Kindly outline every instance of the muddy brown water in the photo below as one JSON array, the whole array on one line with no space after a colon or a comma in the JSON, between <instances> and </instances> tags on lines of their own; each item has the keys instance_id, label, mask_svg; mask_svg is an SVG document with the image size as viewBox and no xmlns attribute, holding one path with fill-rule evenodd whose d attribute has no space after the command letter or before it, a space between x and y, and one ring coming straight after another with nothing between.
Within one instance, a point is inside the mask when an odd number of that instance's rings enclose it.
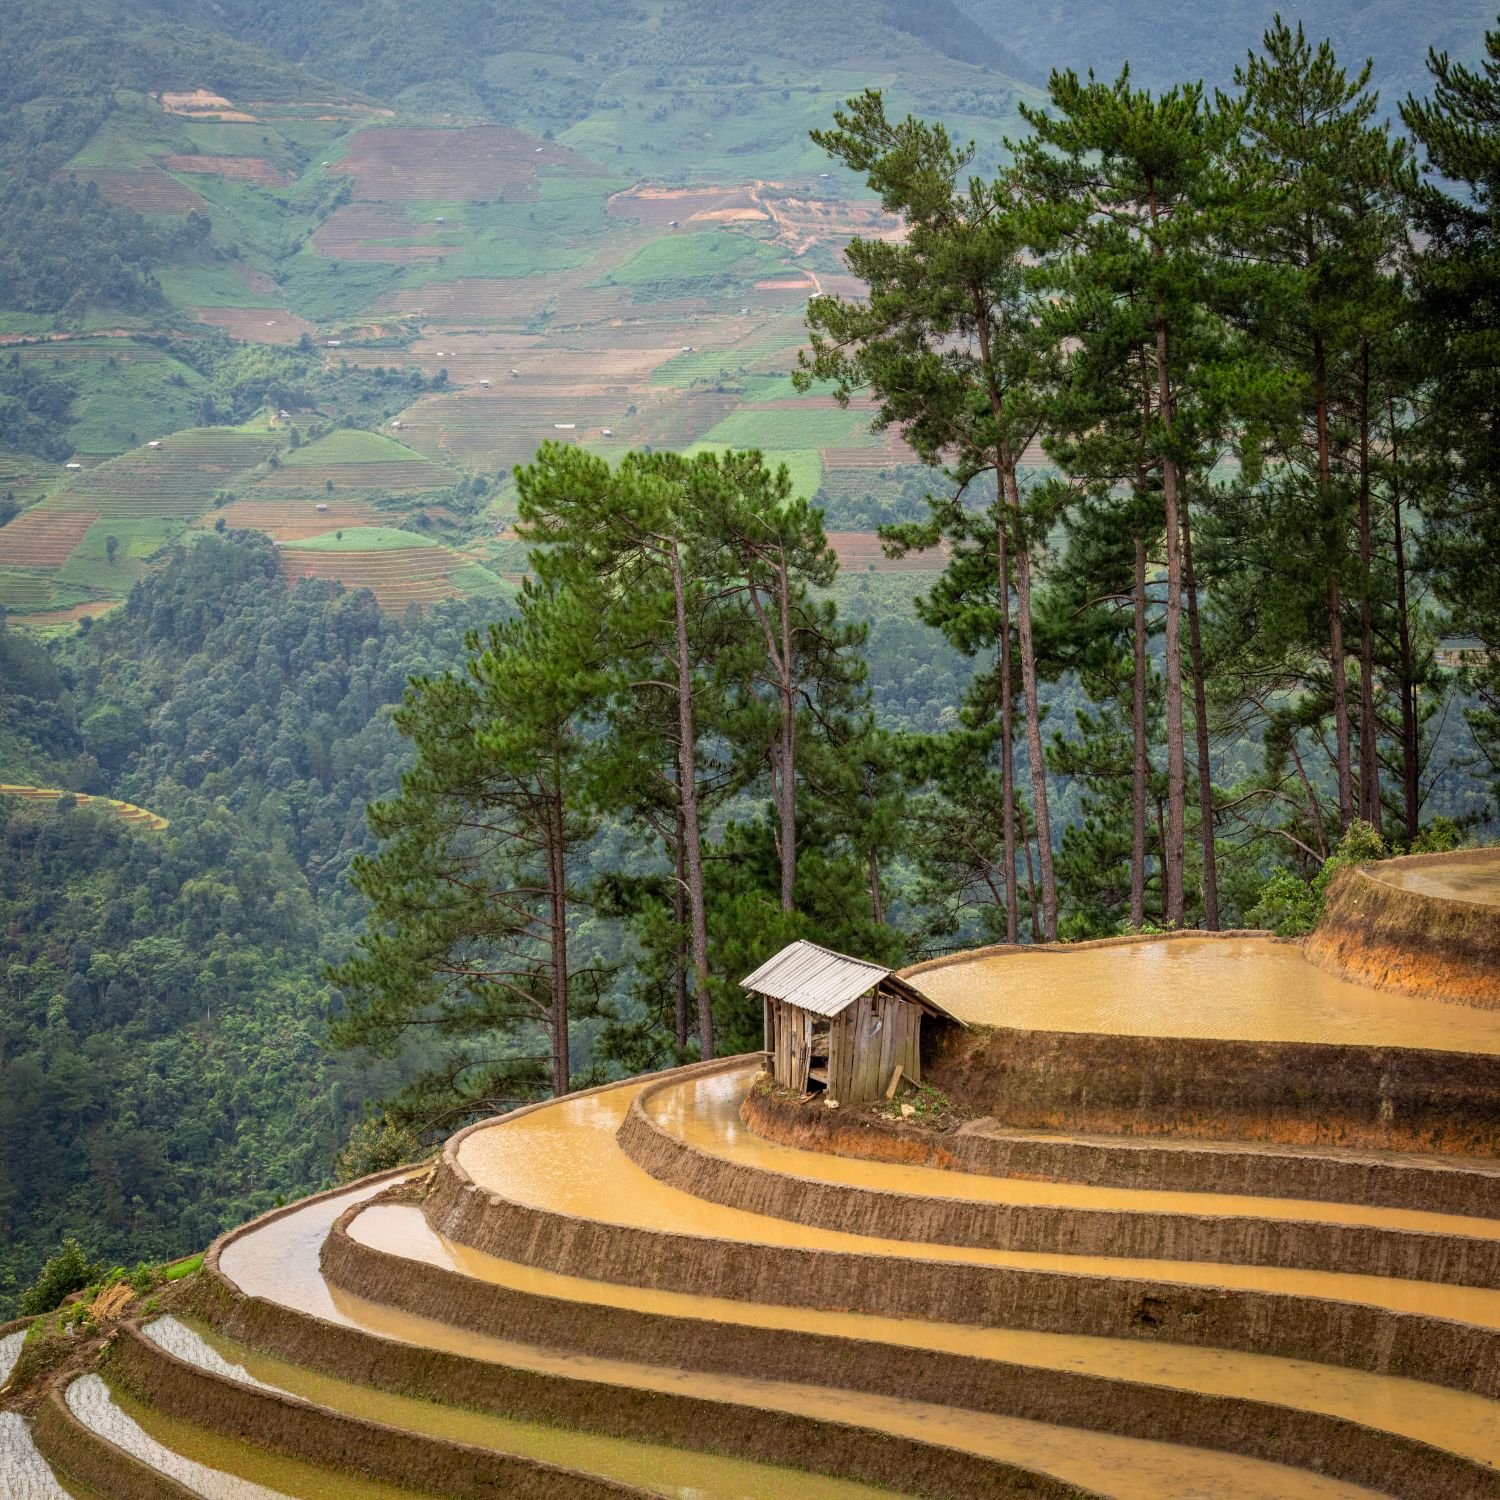
<instances>
[{"instance_id":1,"label":"muddy brown water","mask_svg":"<svg viewBox=\"0 0 1500 1500\"><path fill-rule=\"evenodd\" d=\"M1297 1360L1196 1346L949 1324L828 1310L817 1311L627 1286L562 1275L490 1256L437 1235L415 1207L377 1204L361 1212L350 1225L351 1236L375 1249L422 1261L526 1293L676 1317L809 1332L894 1345L893 1359L903 1347L1082 1373L1318 1411L1438 1445L1488 1463L1500 1463L1500 1402L1422 1382ZM375 1304L334 1287L330 1293L348 1320L373 1332L470 1355L512 1364L515 1347Z\"/></svg>"},{"instance_id":2,"label":"muddy brown water","mask_svg":"<svg viewBox=\"0 0 1500 1500\"><path fill-rule=\"evenodd\" d=\"M1157 939L1070 952L1063 949L994 953L934 966L913 977L922 990L969 1023L1033 1030L1257 1041L1309 1042L1500 1054L1500 1012L1372 989L1310 965L1296 945L1258 937Z\"/></svg>"},{"instance_id":3,"label":"muddy brown water","mask_svg":"<svg viewBox=\"0 0 1500 1500\"><path fill-rule=\"evenodd\" d=\"M1154 1191L981 1176L916 1165L887 1164L783 1146L752 1133L740 1122L739 1107L759 1067L752 1065L687 1079L655 1091L645 1103L646 1114L659 1129L709 1154L765 1170L851 1186L1001 1205L1054 1206L1116 1211L1216 1215L1352 1224L1500 1240L1500 1219L1306 1200L1181 1191Z\"/></svg>"},{"instance_id":4,"label":"muddy brown water","mask_svg":"<svg viewBox=\"0 0 1500 1500\"><path fill-rule=\"evenodd\" d=\"M359 1193L338 1196L266 1225L248 1237L272 1236L281 1242L237 1257L248 1284L221 1267L247 1292L386 1337L509 1366L846 1422L1035 1468L1123 1500L1193 1500L1232 1495L1248 1500L1365 1500L1373 1492L1307 1472L1210 1451L1089 1432L933 1405L779 1381L715 1375L542 1350L411 1315L328 1285L318 1269L316 1243ZM469 1273L491 1259L446 1243L431 1231L417 1208L380 1204L361 1213L355 1226L371 1215L411 1252L449 1266L456 1252ZM683 1297L699 1316L715 1316L718 1304L712 1299ZM799 1474L799 1495L816 1495L817 1478ZM809 1326L804 1310L782 1310L790 1326ZM754 1306L733 1303L743 1318ZM547 1274L517 1269L526 1276L546 1279ZM650 1293L647 1305L670 1294ZM899 1321L859 1319L864 1324Z\"/></svg>"},{"instance_id":5,"label":"muddy brown water","mask_svg":"<svg viewBox=\"0 0 1500 1500\"><path fill-rule=\"evenodd\" d=\"M374 1389L298 1366L223 1337L203 1324L161 1318L145 1331L177 1356L206 1369L296 1395L327 1408L426 1435L528 1457L620 1480L676 1500L890 1500L896 1492L857 1483L715 1455L522 1421L442 1405Z\"/></svg>"},{"instance_id":6,"label":"muddy brown water","mask_svg":"<svg viewBox=\"0 0 1500 1500\"><path fill-rule=\"evenodd\" d=\"M917 1262L958 1262L1003 1268L1119 1277L1195 1286L1240 1288L1358 1303L1500 1329L1500 1291L1365 1275L1231 1264L999 1250L886 1239L807 1225L707 1202L658 1181L623 1154L615 1135L632 1100L650 1084L637 1079L610 1089L572 1096L471 1132L459 1143L458 1162L482 1191L546 1212L578 1216L605 1223L745 1242L900 1258ZM890 1166L868 1162L868 1184L879 1187Z\"/></svg>"},{"instance_id":7,"label":"muddy brown water","mask_svg":"<svg viewBox=\"0 0 1500 1500\"><path fill-rule=\"evenodd\" d=\"M1490 906L1500 906L1500 852L1492 860L1409 866L1396 862L1366 867L1365 873L1380 881L1422 894Z\"/></svg>"}]
</instances>

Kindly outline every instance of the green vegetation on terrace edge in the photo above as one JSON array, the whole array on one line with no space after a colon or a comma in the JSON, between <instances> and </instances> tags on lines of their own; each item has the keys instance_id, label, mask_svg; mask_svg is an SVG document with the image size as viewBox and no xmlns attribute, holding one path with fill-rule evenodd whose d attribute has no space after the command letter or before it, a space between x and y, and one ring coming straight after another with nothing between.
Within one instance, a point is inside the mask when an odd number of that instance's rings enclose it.
<instances>
[{"instance_id":1,"label":"green vegetation on terrace edge","mask_svg":"<svg viewBox=\"0 0 1500 1500\"><path fill-rule=\"evenodd\" d=\"M408 462L428 467L433 461L391 437L361 429L339 428L312 442L290 449L281 456L280 463L290 467L338 464L393 463Z\"/></svg>"},{"instance_id":2,"label":"green vegetation on terrace edge","mask_svg":"<svg viewBox=\"0 0 1500 1500\"><path fill-rule=\"evenodd\" d=\"M418 548L432 548L442 550L442 544L416 532L384 527L351 527L309 538L281 544L284 551L338 552L374 552Z\"/></svg>"},{"instance_id":3,"label":"green vegetation on terrace edge","mask_svg":"<svg viewBox=\"0 0 1500 1500\"><path fill-rule=\"evenodd\" d=\"M733 288L769 275L784 264L784 253L769 243L738 230L719 228L687 235L651 240L621 265L614 267L594 284L630 287L638 297L666 297Z\"/></svg>"}]
</instances>

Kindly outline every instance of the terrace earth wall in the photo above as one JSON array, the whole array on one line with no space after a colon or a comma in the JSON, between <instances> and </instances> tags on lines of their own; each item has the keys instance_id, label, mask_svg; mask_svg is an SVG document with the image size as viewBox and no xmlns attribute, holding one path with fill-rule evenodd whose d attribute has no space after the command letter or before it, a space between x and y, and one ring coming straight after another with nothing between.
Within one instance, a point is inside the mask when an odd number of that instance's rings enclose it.
<instances>
[{"instance_id":1,"label":"terrace earth wall","mask_svg":"<svg viewBox=\"0 0 1500 1500\"><path fill-rule=\"evenodd\" d=\"M1380 865L1369 869L1354 866L1337 871L1329 885L1318 927L1303 943L1309 961L1364 984L1489 1009L1500 1007L1500 906L1443 897L1401 887L1380 878ZM1497 851L1489 849L1410 857L1394 862L1408 868L1438 868L1446 865L1496 862Z\"/></svg>"},{"instance_id":2,"label":"terrace earth wall","mask_svg":"<svg viewBox=\"0 0 1500 1500\"><path fill-rule=\"evenodd\" d=\"M1384 1047L975 1028L948 1028L924 1063L925 1075L965 1114L991 1117L1012 1128L1145 1136L1156 1135L1492 1157L1500 1156L1500 1056Z\"/></svg>"},{"instance_id":3,"label":"terrace earth wall","mask_svg":"<svg viewBox=\"0 0 1500 1500\"><path fill-rule=\"evenodd\" d=\"M504 1339L523 1327L532 1342L569 1352L703 1372L785 1380L909 1399L913 1396L952 1407L1224 1451L1322 1472L1408 1500L1500 1499L1500 1470L1409 1438L1322 1413L1272 1403L869 1341L709 1320L687 1319L524 1293L363 1245L346 1232L357 1208L342 1216L324 1245L323 1270L331 1282L403 1311ZM399 1346L329 1325L329 1342L294 1325L313 1321L263 1304L240 1335L260 1347L278 1345L287 1356L414 1394L438 1386L450 1402L497 1410L496 1404L541 1396L561 1422L636 1435L701 1447L710 1433L731 1452L878 1482L884 1479L928 1493L946 1493L976 1460L966 1456L950 1478L925 1446L883 1437L898 1450L876 1463L868 1432L717 1402L593 1384L585 1400L556 1388L561 1383L475 1361ZM1043 1490L981 1489L980 1494L1048 1493ZM360 1352L352 1343L361 1339L391 1353ZM529 1403L515 1408L541 1421L550 1419Z\"/></svg>"},{"instance_id":4,"label":"terrace earth wall","mask_svg":"<svg viewBox=\"0 0 1500 1500\"><path fill-rule=\"evenodd\" d=\"M1500 1283L1500 1241L1328 1222L1271 1219L1230 1213L1198 1214L1092 1209L1069 1205L1006 1204L861 1187L768 1170L707 1152L654 1125L646 1102L671 1083L645 1090L633 1101L618 1137L625 1153L652 1176L695 1197L781 1219L853 1233L902 1240L1031 1252L1178 1260L1326 1270L1486 1287Z\"/></svg>"},{"instance_id":5,"label":"terrace earth wall","mask_svg":"<svg viewBox=\"0 0 1500 1500\"><path fill-rule=\"evenodd\" d=\"M935 1261L738 1241L591 1220L516 1203L478 1189L456 1159L463 1139L474 1129L496 1128L491 1121L451 1137L423 1209L436 1232L501 1258L581 1278L739 1300L1051 1332L1152 1339L1314 1360L1388 1375L1420 1370L1425 1380L1488 1396L1500 1395L1500 1331L1364 1304L1240 1288L1180 1284L1168 1280L1014 1268L958 1261Z\"/></svg>"},{"instance_id":6,"label":"terrace earth wall","mask_svg":"<svg viewBox=\"0 0 1500 1500\"><path fill-rule=\"evenodd\" d=\"M821 1100L793 1101L765 1090L753 1090L742 1104L741 1119L753 1132L785 1145L851 1157L1030 1180L1145 1189L1291 1198L1500 1218L1500 1165L1454 1158L1433 1166L1399 1155L1386 1158L1350 1151L1228 1142L1199 1143L1153 1139L1051 1137L1017 1132L986 1116L953 1129L935 1130L912 1121L885 1120L863 1112L826 1110Z\"/></svg>"}]
</instances>

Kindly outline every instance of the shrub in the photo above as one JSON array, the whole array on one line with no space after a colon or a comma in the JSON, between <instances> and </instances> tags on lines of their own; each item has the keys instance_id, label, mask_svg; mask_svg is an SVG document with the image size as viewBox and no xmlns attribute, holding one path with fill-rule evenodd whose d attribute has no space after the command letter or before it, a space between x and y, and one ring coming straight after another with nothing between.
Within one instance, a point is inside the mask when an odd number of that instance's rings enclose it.
<instances>
[{"instance_id":1,"label":"shrub","mask_svg":"<svg viewBox=\"0 0 1500 1500\"><path fill-rule=\"evenodd\" d=\"M402 1165L417 1160L423 1153L421 1142L414 1132L382 1115L366 1117L354 1126L346 1143L335 1159L335 1177L340 1182L345 1182Z\"/></svg>"},{"instance_id":2,"label":"shrub","mask_svg":"<svg viewBox=\"0 0 1500 1500\"><path fill-rule=\"evenodd\" d=\"M1280 871L1263 885L1256 903L1246 915L1248 926L1268 928L1283 937L1299 936L1311 931L1317 922L1321 907L1321 900L1310 885L1287 871Z\"/></svg>"},{"instance_id":3,"label":"shrub","mask_svg":"<svg viewBox=\"0 0 1500 1500\"><path fill-rule=\"evenodd\" d=\"M104 1263L92 1261L76 1238L68 1236L58 1251L46 1262L36 1280L21 1296L22 1315L31 1315L50 1311L60 1305L66 1296L98 1280L104 1271Z\"/></svg>"}]
</instances>

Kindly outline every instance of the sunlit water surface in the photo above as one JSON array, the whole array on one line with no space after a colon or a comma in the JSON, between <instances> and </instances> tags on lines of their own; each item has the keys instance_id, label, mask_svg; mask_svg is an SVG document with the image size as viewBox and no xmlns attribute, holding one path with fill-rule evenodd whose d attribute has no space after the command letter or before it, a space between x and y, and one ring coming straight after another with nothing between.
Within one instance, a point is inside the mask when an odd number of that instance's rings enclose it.
<instances>
[{"instance_id":1,"label":"sunlit water surface","mask_svg":"<svg viewBox=\"0 0 1500 1500\"><path fill-rule=\"evenodd\" d=\"M1007 952L960 960L919 972L912 982L967 1023L1029 1030L1385 1046L1500 1054L1500 1012L1371 989L1326 972L1308 962L1297 945L1258 937L1154 939L1108 947Z\"/></svg>"}]
</instances>

